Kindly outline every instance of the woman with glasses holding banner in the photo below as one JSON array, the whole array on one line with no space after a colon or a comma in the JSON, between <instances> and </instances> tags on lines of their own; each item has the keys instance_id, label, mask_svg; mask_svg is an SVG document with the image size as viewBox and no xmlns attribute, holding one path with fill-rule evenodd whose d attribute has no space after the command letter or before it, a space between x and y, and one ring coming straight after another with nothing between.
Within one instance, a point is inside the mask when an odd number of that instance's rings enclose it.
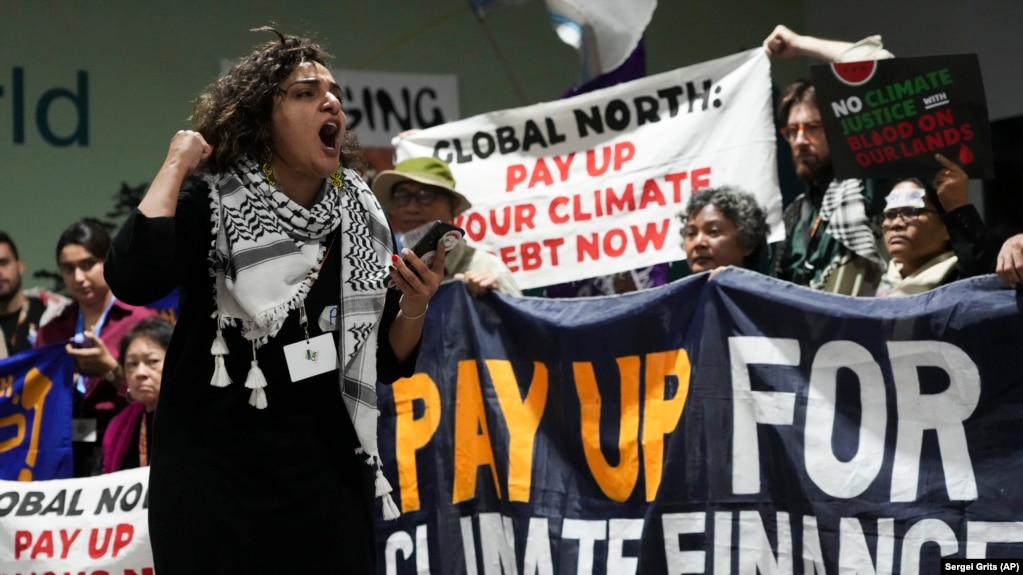
<instances>
[{"instance_id":1,"label":"woman with glasses holding banner","mask_svg":"<svg viewBox=\"0 0 1023 575\"><path fill-rule=\"evenodd\" d=\"M899 181L887 196L882 227L885 243L891 259L877 291L877 297L897 297L915 295L960 279L993 272L1000 243L989 231L968 198L967 175L956 163L937 153L936 159L942 166L933 179L933 186L914 178Z\"/></svg>"}]
</instances>

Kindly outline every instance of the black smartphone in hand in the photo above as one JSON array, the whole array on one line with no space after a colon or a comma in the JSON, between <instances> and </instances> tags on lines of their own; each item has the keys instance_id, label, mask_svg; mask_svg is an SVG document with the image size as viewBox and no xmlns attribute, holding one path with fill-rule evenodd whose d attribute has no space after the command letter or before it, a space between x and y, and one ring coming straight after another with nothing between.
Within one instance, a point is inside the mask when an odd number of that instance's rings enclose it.
<instances>
[{"instance_id":1,"label":"black smartphone in hand","mask_svg":"<svg viewBox=\"0 0 1023 575\"><path fill-rule=\"evenodd\" d=\"M433 223L421 238L413 246L412 250L427 266L431 266L437 250L438 243L443 241L443 248L445 252L449 251L464 237L464 230L456 226L438 220ZM408 260L404 261L408 266Z\"/></svg>"},{"instance_id":2,"label":"black smartphone in hand","mask_svg":"<svg viewBox=\"0 0 1023 575\"><path fill-rule=\"evenodd\" d=\"M428 226L424 225L403 235L403 240L408 241L415 241L412 250L427 266L431 266L438 248L438 244L441 244L445 252L452 250L464 236L464 230L456 226L437 220ZM401 259L414 272L416 271L405 257ZM391 287L395 286L393 280L389 280L388 285Z\"/></svg>"}]
</instances>

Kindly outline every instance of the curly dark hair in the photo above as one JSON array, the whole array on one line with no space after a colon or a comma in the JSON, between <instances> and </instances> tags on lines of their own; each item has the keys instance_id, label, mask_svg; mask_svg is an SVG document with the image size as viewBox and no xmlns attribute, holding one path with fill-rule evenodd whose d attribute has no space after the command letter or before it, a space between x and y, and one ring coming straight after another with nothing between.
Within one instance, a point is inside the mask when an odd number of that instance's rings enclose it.
<instances>
[{"instance_id":1,"label":"curly dark hair","mask_svg":"<svg viewBox=\"0 0 1023 575\"><path fill-rule=\"evenodd\" d=\"M256 46L254 50L207 87L199 96L191 117L192 128L200 133L214 150L204 169L214 173L222 172L238 160L247 156L257 160L270 141L270 127L273 108L280 84L302 63L313 62L326 66L331 57L321 46L307 38L289 37L270 27L261 27L252 31L275 33L279 39ZM346 131L342 144L341 164L362 173L367 164L354 133Z\"/></svg>"},{"instance_id":2,"label":"curly dark hair","mask_svg":"<svg viewBox=\"0 0 1023 575\"><path fill-rule=\"evenodd\" d=\"M689 218L698 213L708 205L713 205L727 218L735 224L739 243L743 248L753 250L743 259L743 267L754 270L761 255L766 248L769 230L765 213L752 194L731 186L701 188L691 197L684 212L678 214L681 220L683 237L685 232L684 228Z\"/></svg>"}]
</instances>

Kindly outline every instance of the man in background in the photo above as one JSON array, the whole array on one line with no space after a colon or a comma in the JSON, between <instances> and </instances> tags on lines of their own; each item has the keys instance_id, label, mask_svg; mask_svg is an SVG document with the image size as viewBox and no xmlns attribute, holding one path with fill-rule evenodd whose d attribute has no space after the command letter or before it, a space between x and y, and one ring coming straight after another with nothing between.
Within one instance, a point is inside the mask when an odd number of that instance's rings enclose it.
<instances>
[{"instance_id":1,"label":"man in background","mask_svg":"<svg viewBox=\"0 0 1023 575\"><path fill-rule=\"evenodd\" d=\"M38 329L48 321L59 313L68 302L66 298L37 288L27 291L22 289L22 277L25 272L25 262L20 259L16 245L7 233L0 231L0 359L16 354L34 347Z\"/></svg>"},{"instance_id":2,"label":"man in background","mask_svg":"<svg viewBox=\"0 0 1023 575\"><path fill-rule=\"evenodd\" d=\"M782 135L791 147L796 174L807 186L806 191L795 199L784 212L786 239L775 254L772 270L772 276L816 289L852 296L872 296L887 265L880 228L884 191L880 184L868 180L850 179L840 180L835 177L813 85L804 80L792 84L784 90L777 109ZM800 35L780 24L763 42L765 50L770 56L779 58L809 57L828 62L891 58L892 54L884 50L879 36L871 36L855 44Z\"/></svg>"},{"instance_id":3,"label":"man in background","mask_svg":"<svg viewBox=\"0 0 1023 575\"><path fill-rule=\"evenodd\" d=\"M382 171L373 179L372 190L387 213L396 232L407 234L438 220L451 224L454 218L471 207L469 200L456 189L454 178L447 163L433 157L409 158L398 163L393 170ZM445 255L445 280L458 279L464 281L468 290L477 297L494 290L513 295L521 295L521 291L506 265L495 255L468 245L463 240ZM410 243L405 239L404 246L411 249Z\"/></svg>"}]
</instances>

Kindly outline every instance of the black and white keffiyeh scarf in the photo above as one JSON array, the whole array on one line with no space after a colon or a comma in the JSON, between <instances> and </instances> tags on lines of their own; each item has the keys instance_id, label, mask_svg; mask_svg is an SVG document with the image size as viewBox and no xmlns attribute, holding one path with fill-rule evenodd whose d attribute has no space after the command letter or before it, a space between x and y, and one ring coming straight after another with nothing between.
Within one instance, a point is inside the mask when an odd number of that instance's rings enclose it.
<instances>
[{"instance_id":1,"label":"black and white keffiyeh scarf","mask_svg":"<svg viewBox=\"0 0 1023 575\"><path fill-rule=\"evenodd\" d=\"M265 377L258 365L256 349L277 334L290 312L302 307L327 249L323 239L340 227L334 243L340 245L341 271L339 378L344 401L368 463L376 469L376 496L382 498L384 519L394 519L400 514L389 494L392 490L382 473L377 441L376 372L377 338L386 295L385 279L392 252L391 237L385 214L370 189L356 173L344 168L341 188L328 185L323 197L308 211L268 184L256 162L249 159L239 162L233 171L204 178L209 187L213 236L210 257L216 303L217 335L210 350L216 362L211 385L222 387L232 384L222 358L229 352L221 331L230 324L239 326L243 337L252 342L252 363L244 386L251 389L249 403L259 409L267 408Z\"/></svg>"},{"instance_id":2,"label":"black and white keffiyeh scarf","mask_svg":"<svg viewBox=\"0 0 1023 575\"><path fill-rule=\"evenodd\" d=\"M837 240L850 251L871 262L880 270L884 270L887 264L877 248L877 239L873 233L871 223L866 213L863 197L864 185L863 181L858 179L847 179L843 180L833 180L825 192L820 213L822 220L828 222L827 233Z\"/></svg>"}]
</instances>

